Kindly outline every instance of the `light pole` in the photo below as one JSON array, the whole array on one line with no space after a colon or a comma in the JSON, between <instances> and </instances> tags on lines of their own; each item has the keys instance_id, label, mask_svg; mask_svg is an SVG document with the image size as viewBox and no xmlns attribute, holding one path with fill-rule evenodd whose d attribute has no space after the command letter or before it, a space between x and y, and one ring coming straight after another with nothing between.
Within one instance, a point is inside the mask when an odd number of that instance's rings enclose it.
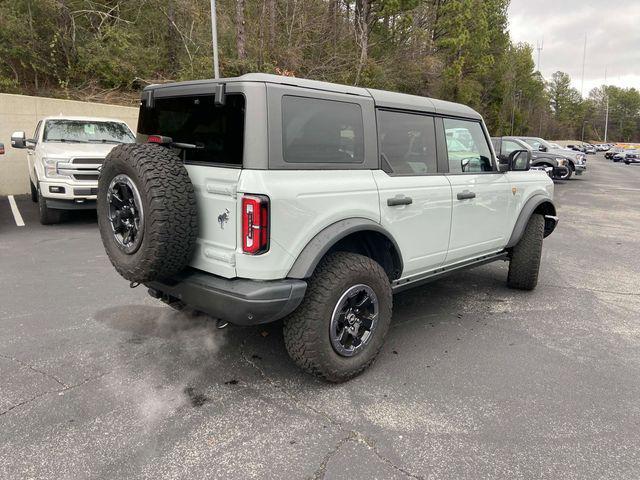
<instances>
[{"instance_id":1,"label":"light pole","mask_svg":"<svg viewBox=\"0 0 640 480\"><path fill-rule=\"evenodd\" d=\"M216 0L211 0L211 13L212 35L213 56L214 74L214 78L216 79L220 78L219 64L218 55L218 47L217 28L216 5Z\"/></svg>"},{"instance_id":2,"label":"light pole","mask_svg":"<svg viewBox=\"0 0 640 480\"><path fill-rule=\"evenodd\" d=\"M604 91L606 98L606 110L605 119L604 140L605 145L607 142L608 132L609 110L609 90L607 84L607 67L605 67L605 80Z\"/></svg>"}]
</instances>

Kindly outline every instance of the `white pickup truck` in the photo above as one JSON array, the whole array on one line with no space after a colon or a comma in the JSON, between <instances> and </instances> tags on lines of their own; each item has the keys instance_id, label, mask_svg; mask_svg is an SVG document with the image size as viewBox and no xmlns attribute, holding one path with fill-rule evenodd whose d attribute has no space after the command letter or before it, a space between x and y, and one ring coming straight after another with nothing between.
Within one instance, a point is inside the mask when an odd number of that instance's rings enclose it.
<instances>
[{"instance_id":1,"label":"white pickup truck","mask_svg":"<svg viewBox=\"0 0 640 480\"><path fill-rule=\"evenodd\" d=\"M108 118L68 117L57 116L42 119L38 124L32 139L27 139L25 132L14 132L11 138L12 148L27 149L28 168L32 201L39 203L39 220L43 225L58 223L64 210L95 209L99 172L105 157L116 145L135 142L135 137L125 122Z\"/></svg>"},{"instance_id":2,"label":"white pickup truck","mask_svg":"<svg viewBox=\"0 0 640 480\"><path fill-rule=\"evenodd\" d=\"M253 74L237 78L151 86L143 91L136 144L117 146L105 160L98 187L98 220L104 248L118 272L134 284L145 283L151 295L177 307L185 304L225 322L249 326L284 319L284 343L293 360L305 370L333 382L348 380L371 364L381 348L391 320L393 294L458 271L498 260L509 261L508 286L531 291L537 284L543 239L554 231L558 220L553 200L554 184L544 171L530 171L531 151L517 149L499 162L481 115L466 106L428 98L287 77ZM447 141L455 135L459 140L455 145Z\"/></svg>"}]
</instances>

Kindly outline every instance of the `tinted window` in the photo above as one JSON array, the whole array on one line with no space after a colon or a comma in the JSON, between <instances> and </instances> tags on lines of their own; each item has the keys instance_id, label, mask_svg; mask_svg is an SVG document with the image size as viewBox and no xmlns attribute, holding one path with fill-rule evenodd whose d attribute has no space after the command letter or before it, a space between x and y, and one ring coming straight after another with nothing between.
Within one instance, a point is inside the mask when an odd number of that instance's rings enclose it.
<instances>
[{"instance_id":1,"label":"tinted window","mask_svg":"<svg viewBox=\"0 0 640 480\"><path fill-rule=\"evenodd\" d=\"M44 142L96 143L135 143L135 138L130 130L125 124L117 122L92 121L76 120L47 120L44 127L43 138Z\"/></svg>"},{"instance_id":2,"label":"tinted window","mask_svg":"<svg viewBox=\"0 0 640 480\"><path fill-rule=\"evenodd\" d=\"M364 133L362 113L359 104L291 96L283 96L282 101L283 133L283 159L289 163L362 163L364 159Z\"/></svg>"},{"instance_id":3,"label":"tinted window","mask_svg":"<svg viewBox=\"0 0 640 480\"><path fill-rule=\"evenodd\" d=\"M521 146L517 143L513 141L508 140L504 140L502 144L502 154L507 156L514 151L519 150L524 150L525 148Z\"/></svg>"},{"instance_id":4,"label":"tinted window","mask_svg":"<svg viewBox=\"0 0 640 480\"><path fill-rule=\"evenodd\" d=\"M402 175L418 175L437 172L435 130L434 117L385 111L378 111L378 119L381 157L385 170L390 170L393 174Z\"/></svg>"},{"instance_id":5,"label":"tinted window","mask_svg":"<svg viewBox=\"0 0 640 480\"><path fill-rule=\"evenodd\" d=\"M487 141L480 123L471 121L444 118L444 123L449 164L450 173L476 173L493 171L490 151Z\"/></svg>"},{"instance_id":6,"label":"tinted window","mask_svg":"<svg viewBox=\"0 0 640 480\"><path fill-rule=\"evenodd\" d=\"M214 95L176 97L172 98L155 98L153 108L141 108L138 127L139 133L146 135L159 135L172 138L173 142L195 145L196 149L184 149L183 154L186 161L224 164L241 166L243 161L245 110L245 99L243 95L227 94L224 105L215 105Z\"/></svg>"}]
</instances>

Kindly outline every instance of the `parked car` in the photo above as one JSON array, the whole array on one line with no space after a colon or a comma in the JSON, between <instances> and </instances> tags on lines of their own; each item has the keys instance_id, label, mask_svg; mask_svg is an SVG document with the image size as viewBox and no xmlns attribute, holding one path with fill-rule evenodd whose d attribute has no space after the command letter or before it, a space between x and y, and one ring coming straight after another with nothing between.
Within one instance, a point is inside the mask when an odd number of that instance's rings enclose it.
<instances>
[{"instance_id":1,"label":"parked car","mask_svg":"<svg viewBox=\"0 0 640 480\"><path fill-rule=\"evenodd\" d=\"M550 143L543 139L538 137L517 137L519 138L527 143L536 151L554 154L567 157L570 163L569 166L573 175L582 175L587 169L587 161L586 154L579 152L573 152L569 150L553 148Z\"/></svg>"},{"instance_id":2,"label":"parked car","mask_svg":"<svg viewBox=\"0 0 640 480\"><path fill-rule=\"evenodd\" d=\"M462 269L497 260L509 260L508 286L528 290L536 287L543 237L552 233L557 223L552 181L542 172L529 172L531 158L528 150L513 151L507 164L498 164L482 116L465 105L395 93L273 75L249 74L238 78L149 86L143 91L137 137L142 144L116 146L105 160L98 187L98 224L105 249L116 270L130 282L144 282L152 296L179 308L186 304L223 322L249 326L284 319L284 343L292 359L306 371L336 383L358 375L373 362L383 344L392 316L392 294Z\"/></svg>"},{"instance_id":3,"label":"parked car","mask_svg":"<svg viewBox=\"0 0 640 480\"><path fill-rule=\"evenodd\" d=\"M597 150L595 146L590 144L584 144L585 152L586 153L595 155L597 152Z\"/></svg>"},{"instance_id":4,"label":"parked car","mask_svg":"<svg viewBox=\"0 0 640 480\"><path fill-rule=\"evenodd\" d=\"M532 167L550 167L550 177L556 179L568 180L572 175L572 171L569 166L570 162L569 158L563 155L555 153L537 151L533 151L532 147L524 141L516 137L492 137L492 141L497 157L500 162L507 162L510 154L514 151L524 149L530 151L532 158L531 163Z\"/></svg>"},{"instance_id":5,"label":"parked car","mask_svg":"<svg viewBox=\"0 0 640 480\"><path fill-rule=\"evenodd\" d=\"M605 159L608 159L613 160L615 155L624 153L624 148L623 148L619 145L614 145L613 147L608 150L605 154Z\"/></svg>"},{"instance_id":6,"label":"parked car","mask_svg":"<svg viewBox=\"0 0 640 480\"><path fill-rule=\"evenodd\" d=\"M0 143L0 155L4 155L5 153L5 147L3 143Z\"/></svg>"},{"instance_id":7,"label":"parked car","mask_svg":"<svg viewBox=\"0 0 640 480\"><path fill-rule=\"evenodd\" d=\"M622 160L626 165L638 163L640 163L640 153L637 152L639 151L629 151L624 154L624 158Z\"/></svg>"},{"instance_id":8,"label":"parked car","mask_svg":"<svg viewBox=\"0 0 640 480\"><path fill-rule=\"evenodd\" d=\"M598 144L596 145L595 146L597 151L604 152L606 152L612 147L608 144Z\"/></svg>"},{"instance_id":9,"label":"parked car","mask_svg":"<svg viewBox=\"0 0 640 480\"><path fill-rule=\"evenodd\" d=\"M587 150L585 146L580 144L568 144L566 148L570 150L581 152L586 154L587 153L586 149Z\"/></svg>"},{"instance_id":10,"label":"parked car","mask_svg":"<svg viewBox=\"0 0 640 480\"><path fill-rule=\"evenodd\" d=\"M95 209L99 174L103 160L116 144L135 143L135 137L125 122L113 119L81 117L58 117L46 117L39 122L32 138L27 140L25 132L15 132L11 138L12 147L27 150L31 197L39 206L39 218L42 225L60 222L62 212L66 210Z\"/></svg>"}]
</instances>

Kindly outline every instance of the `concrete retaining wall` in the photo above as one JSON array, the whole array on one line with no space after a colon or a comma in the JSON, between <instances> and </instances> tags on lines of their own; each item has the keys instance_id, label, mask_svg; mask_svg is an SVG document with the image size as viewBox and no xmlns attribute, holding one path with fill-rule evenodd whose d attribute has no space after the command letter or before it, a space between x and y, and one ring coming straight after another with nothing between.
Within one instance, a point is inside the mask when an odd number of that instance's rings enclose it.
<instances>
[{"instance_id":1,"label":"concrete retaining wall","mask_svg":"<svg viewBox=\"0 0 640 480\"><path fill-rule=\"evenodd\" d=\"M125 121L135 133L137 125L138 109L134 108L103 104L18 95L0 94L0 142L5 144L6 154L0 156L0 195L27 193L29 189L26 150L12 149L10 145L10 136L15 131L25 131L28 138L33 135L38 121L43 117L61 115L95 116L119 119Z\"/></svg>"}]
</instances>

